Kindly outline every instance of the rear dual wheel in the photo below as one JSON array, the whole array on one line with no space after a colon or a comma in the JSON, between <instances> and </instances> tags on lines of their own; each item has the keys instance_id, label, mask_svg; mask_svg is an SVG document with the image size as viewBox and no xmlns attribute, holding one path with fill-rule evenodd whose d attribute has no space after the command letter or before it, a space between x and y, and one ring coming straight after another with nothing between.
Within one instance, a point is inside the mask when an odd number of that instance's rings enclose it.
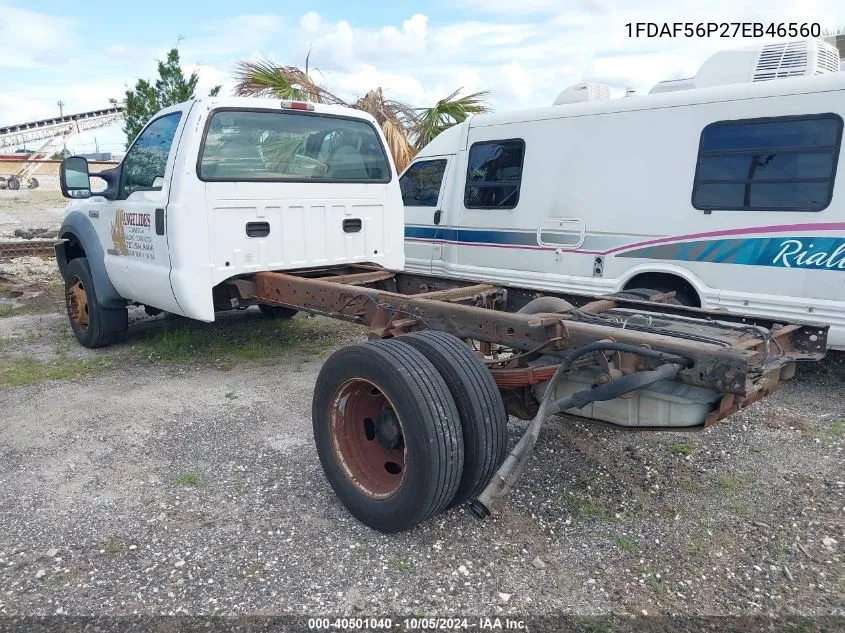
<instances>
[{"instance_id":1,"label":"rear dual wheel","mask_svg":"<svg viewBox=\"0 0 845 633\"><path fill-rule=\"evenodd\" d=\"M409 529L453 504L463 502L480 492L504 456L506 414L490 373L457 338L445 334L427 332L403 337L348 346L333 354L325 363L316 382L312 411L315 441L322 467L335 493L354 516L366 525L384 532L396 532Z\"/></svg>"}]
</instances>

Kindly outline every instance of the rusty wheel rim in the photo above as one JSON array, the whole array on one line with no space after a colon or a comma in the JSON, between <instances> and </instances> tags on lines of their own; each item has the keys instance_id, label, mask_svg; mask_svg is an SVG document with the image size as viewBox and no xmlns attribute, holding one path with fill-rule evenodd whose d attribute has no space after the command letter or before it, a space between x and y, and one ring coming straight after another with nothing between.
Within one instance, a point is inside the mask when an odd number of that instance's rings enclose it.
<instances>
[{"instance_id":1,"label":"rusty wheel rim","mask_svg":"<svg viewBox=\"0 0 845 633\"><path fill-rule=\"evenodd\" d=\"M66 302L68 317L80 331L86 331L89 324L89 310L86 290L82 280L75 276L71 279L66 291Z\"/></svg>"},{"instance_id":2,"label":"rusty wheel rim","mask_svg":"<svg viewBox=\"0 0 845 633\"><path fill-rule=\"evenodd\" d=\"M407 452L405 447L401 421L388 397L374 384L364 379L350 379L341 385L335 393L330 408L330 427L333 447L338 460L348 479L362 494L374 499L385 499L396 493L405 479Z\"/></svg>"}]
</instances>

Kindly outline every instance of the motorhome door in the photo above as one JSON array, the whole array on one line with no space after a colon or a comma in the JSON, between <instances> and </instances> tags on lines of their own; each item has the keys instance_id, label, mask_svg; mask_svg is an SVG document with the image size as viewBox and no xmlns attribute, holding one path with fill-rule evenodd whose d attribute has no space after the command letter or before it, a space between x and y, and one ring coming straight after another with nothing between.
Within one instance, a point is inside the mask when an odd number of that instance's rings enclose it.
<instances>
[{"instance_id":1,"label":"motorhome door","mask_svg":"<svg viewBox=\"0 0 845 633\"><path fill-rule=\"evenodd\" d=\"M400 183L405 211L405 247L406 269L416 272L430 273L432 268L432 260L441 258L442 245L438 237L439 226L444 220L444 209L446 200L445 185L449 157L435 157L416 161L407 168L400 179Z\"/></svg>"}]
</instances>

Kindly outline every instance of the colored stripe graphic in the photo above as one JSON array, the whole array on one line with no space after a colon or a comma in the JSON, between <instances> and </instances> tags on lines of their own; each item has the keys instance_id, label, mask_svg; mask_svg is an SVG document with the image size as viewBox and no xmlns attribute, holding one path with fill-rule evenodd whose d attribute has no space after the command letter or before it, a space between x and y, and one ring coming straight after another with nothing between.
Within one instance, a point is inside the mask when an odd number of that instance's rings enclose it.
<instances>
[{"instance_id":1,"label":"colored stripe graphic","mask_svg":"<svg viewBox=\"0 0 845 633\"><path fill-rule=\"evenodd\" d=\"M787 225L774 225L714 231L659 238L626 244L607 249L578 248L571 250L580 254L609 255L663 259L684 259L688 261L718 261L730 256L714 254L721 253L724 248L740 248L740 244L732 243L755 240L709 240L705 238L751 235L779 232L801 233L815 231L845 231L845 222L811 223ZM535 232L406 225L405 236L408 241L428 241L459 245L553 251L558 247L552 246L539 246ZM679 247L677 255L657 256L664 251L646 248L671 244ZM808 238L772 237L763 241L796 239L803 242L842 239L830 237L818 237ZM692 242L685 247L705 248L707 254L694 250L694 259L685 259L689 253L681 247L680 242ZM594 236L587 236L586 245ZM763 245L758 244L756 248L765 249ZM709 247L702 247L703 243L708 243ZM835 247L829 253L837 252Z\"/></svg>"}]
</instances>

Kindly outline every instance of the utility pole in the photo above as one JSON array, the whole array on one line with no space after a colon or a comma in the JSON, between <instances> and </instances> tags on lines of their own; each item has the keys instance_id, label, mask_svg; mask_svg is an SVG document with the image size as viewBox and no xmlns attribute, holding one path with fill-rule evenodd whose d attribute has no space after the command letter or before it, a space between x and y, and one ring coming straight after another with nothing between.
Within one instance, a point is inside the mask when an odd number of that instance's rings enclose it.
<instances>
[{"instance_id":1,"label":"utility pole","mask_svg":"<svg viewBox=\"0 0 845 633\"><path fill-rule=\"evenodd\" d=\"M60 118L63 118L63 106L65 105L64 100L60 99L56 102L60 110ZM64 134L62 139L63 143L63 149L62 153L63 157L67 156L66 138L66 134Z\"/></svg>"}]
</instances>

